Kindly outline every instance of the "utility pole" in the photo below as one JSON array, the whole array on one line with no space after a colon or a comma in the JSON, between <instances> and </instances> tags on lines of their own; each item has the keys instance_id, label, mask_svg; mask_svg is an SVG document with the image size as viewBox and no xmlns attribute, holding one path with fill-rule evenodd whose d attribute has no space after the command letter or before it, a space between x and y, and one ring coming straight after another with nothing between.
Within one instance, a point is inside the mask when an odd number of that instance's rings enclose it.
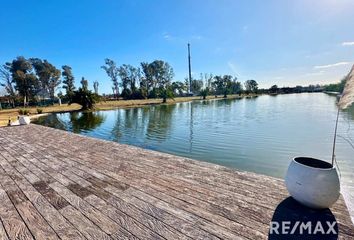
<instances>
[{"instance_id":1,"label":"utility pole","mask_svg":"<svg viewBox=\"0 0 354 240\"><path fill-rule=\"evenodd\" d=\"M192 78L191 75L191 62L190 49L190 45L188 42L188 58L189 74L189 94L193 93L190 91L192 90L191 87Z\"/></svg>"}]
</instances>

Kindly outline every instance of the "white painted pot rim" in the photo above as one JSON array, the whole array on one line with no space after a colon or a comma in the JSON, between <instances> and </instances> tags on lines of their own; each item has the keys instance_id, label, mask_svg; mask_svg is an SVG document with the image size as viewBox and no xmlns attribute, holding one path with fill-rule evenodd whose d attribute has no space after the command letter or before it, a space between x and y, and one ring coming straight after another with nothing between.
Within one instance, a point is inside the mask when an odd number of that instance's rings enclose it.
<instances>
[{"instance_id":1,"label":"white painted pot rim","mask_svg":"<svg viewBox=\"0 0 354 240\"><path fill-rule=\"evenodd\" d=\"M331 171L332 169L336 169L336 167L334 166L332 166L332 164L326 161L319 159L311 157L297 156L299 157L294 157L292 161L296 164L300 165L300 166L312 169L324 171ZM303 163L297 161L297 159L298 159L302 158L308 159L312 161L315 161L320 162L327 165L327 164L332 167L329 167L322 168L320 167L310 166Z\"/></svg>"}]
</instances>

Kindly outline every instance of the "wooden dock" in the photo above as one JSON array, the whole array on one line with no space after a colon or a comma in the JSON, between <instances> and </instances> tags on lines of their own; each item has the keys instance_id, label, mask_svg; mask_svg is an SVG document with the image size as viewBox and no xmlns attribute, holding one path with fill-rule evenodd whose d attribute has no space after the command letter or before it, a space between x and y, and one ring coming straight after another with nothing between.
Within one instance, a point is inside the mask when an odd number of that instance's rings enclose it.
<instances>
[{"instance_id":1,"label":"wooden dock","mask_svg":"<svg viewBox=\"0 0 354 240\"><path fill-rule=\"evenodd\" d=\"M284 221L320 221L324 224L328 221L336 221L335 232L328 239L354 239L354 229L345 203L342 198L330 209L319 211L310 210L301 206L288 196L283 180L252 173L236 171L216 165L111 142L86 137L59 130L31 124L26 126L0 128L0 239L195 239L287 239L286 235L269 234L271 221L279 222ZM307 239L300 235L299 239ZM326 239L327 235L320 238Z\"/></svg>"}]
</instances>

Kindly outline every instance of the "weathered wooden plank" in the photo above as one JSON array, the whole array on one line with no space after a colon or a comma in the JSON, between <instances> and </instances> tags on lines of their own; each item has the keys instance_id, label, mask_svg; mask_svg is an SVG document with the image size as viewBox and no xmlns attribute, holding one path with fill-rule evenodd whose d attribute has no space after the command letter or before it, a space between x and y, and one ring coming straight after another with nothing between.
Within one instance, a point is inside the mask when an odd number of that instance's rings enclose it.
<instances>
[{"instance_id":1,"label":"weathered wooden plank","mask_svg":"<svg viewBox=\"0 0 354 240\"><path fill-rule=\"evenodd\" d=\"M111 239L108 235L101 230L98 226L94 224L82 214L73 207L70 205L60 210L59 210L61 214L77 228L87 239L100 239L104 240L107 239L107 240Z\"/></svg>"},{"instance_id":2,"label":"weathered wooden plank","mask_svg":"<svg viewBox=\"0 0 354 240\"><path fill-rule=\"evenodd\" d=\"M3 225L2 221L0 221L0 240L7 240L9 239L5 229Z\"/></svg>"},{"instance_id":3,"label":"weathered wooden plank","mask_svg":"<svg viewBox=\"0 0 354 240\"><path fill-rule=\"evenodd\" d=\"M39 210L42 215L54 230L60 237L62 239L70 240L75 239L84 239L83 235L75 228L54 208L50 204L45 198L36 192L32 192L28 191L28 194L31 195L31 201L35 207Z\"/></svg>"},{"instance_id":4,"label":"weathered wooden plank","mask_svg":"<svg viewBox=\"0 0 354 240\"><path fill-rule=\"evenodd\" d=\"M237 236L230 233L226 233L225 230L223 230L219 229L219 230L213 232L213 234L221 236L224 238L231 239L235 239L239 238ZM110 186L108 190L108 191L112 191L114 189L113 186ZM83 169L88 170L92 168L87 168L83 166L82 165ZM210 225L209 227L204 229L205 230L210 229Z\"/></svg>"},{"instance_id":5,"label":"weathered wooden plank","mask_svg":"<svg viewBox=\"0 0 354 240\"><path fill-rule=\"evenodd\" d=\"M93 195L91 195L86 199L93 205L94 205L104 213L117 222L122 226L128 231L139 238L142 239L146 238L147 239L163 239L163 237L152 231L148 228L133 218L127 215L121 211L121 210L108 205L101 199Z\"/></svg>"},{"instance_id":6,"label":"weathered wooden plank","mask_svg":"<svg viewBox=\"0 0 354 240\"><path fill-rule=\"evenodd\" d=\"M62 185L56 182L49 185L52 188L63 197L73 206L76 208L89 219L98 226L106 233L108 234L112 234L116 232L119 227L116 223L94 208L81 198L76 195Z\"/></svg>"},{"instance_id":7,"label":"weathered wooden plank","mask_svg":"<svg viewBox=\"0 0 354 240\"><path fill-rule=\"evenodd\" d=\"M150 224L146 225L161 235L167 237L172 237L176 239L183 239L184 236L179 235L175 236L175 230L171 230L170 226L166 225L160 228L158 226L162 224L158 222L158 220L153 218L148 215L139 212L126 203L125 204L120 200L114 200L111 198L110 201L113 205L117 205L118 201L122 206L118 207L124 212L130 216L134 215L137 220L144 219L143 224L146 222ZM96 186L91 186L91 189L95 189L95 190L99 189L97 185L103 187L107 187L108 183L94 177L95 176L91 176L87 178ZM104 193L104 199L108 200L108 199L113 196L109 194L110 193L102 189L98 192L96 191L97 196L101 197L101 194ZM119 188L113 188L119 191L124 190L121 187L122 184L117 181L113 181L113 179L108 182L118 185ZM78 180L78 182L82 182L82 179L74 178ZM90 195L86 200L92 200ZM166 228L163 233L160 229L163 229ZM82 188L79 186L75 186L75 188ZM74 172L77 172L76 168ZM70 190L70 185L68 187ZM175 223L179 221L175 221Z\"/></svg>"},{"instance_id":8,"label":"weathered wooden plank","mask_svg":"<svg viewBox=\"0 0 354 240\"><path fill-rule=\"evenodd\" d=\"M25 224L12 203L3 189L0 189L0 217L6 231L10 239L33 239L32 235Z\"/></svg>"},{"instance_id":9,"label":"weathered wooden plank","mask_svg":"<svg viewBox=\"0 0 354 240\"><path fill-rule=\"evenodd\" d=\"M38 192L34 189L31 184L24 179L15 169L3 162L1 162L1 166L6 166L6 169L11 175L15 180L16 183L23 192L31 202L27 201L21 203L16 205L17 210L21 214L22 218L27 224L35 237L38 239L57 239L57 235L52 231L52 227L55 232L61 235L61 239L72 239L73 237L77 239L82 239L81 235L70 226L61 215L50 206ZM43 220L42 215L44 218Z\"/></svg>"},{"instance_id":10,"label":"weathered wooden plank","mask_svg":"<svg viewBox=\"0 0 354 240\"><path fill-rule=\"evenodd\" d=\"M139 238L138 238L126 230L124 229L120 229L119 231L111 235L112 240L113 239L120 240L139 240Z\"/></svg>"},{"instance_id":11,"label":"weathered wooden plank","mask_svg":"<svg viewBox=\"0 0 354 240\"><path fill-rule=\"evenodd\" d=\"M57 235L45 220L39 213L35 207L34 207L30 201L26 201L16 205L16 207L22 218L26 223L31 232L36 239L60 239Z\"/></svg>"},{"instance_id":12,"label":"weathered wooden plank","mask_svg":"<svg viewBox=\"0 0 354 240\"><path fill-rule=\"evenodd\" d=\"M105 191L101 189L97 191L99 189L97 185L101 187L107 187L109 183L97 178L93 176L89 176L87 179L92 183L96 185L92 186L91 187L92 191L98 196L102 197L102 193L104 195L104 199L107 200L111 197L113 196L108 193L111 191ZM114 181L114 179L112 179L108 182L119 187L118 188L111 186L112 187L112 191L120 192L126 188L122 188L122 184L117 181ZM136 211L135 210L135 215L137 215L136 219L151 219L151 217L144 215L146 216L141 216L141 213L136 213ZM127 210L131 208L129 207L124 206L119 208L120 209L121 209L129 215L132 215L132 213L128 211L127 213ZM149 221L154 223L155 224L150 224L150 228L154 229L159 224L156 224L154 219L153 219ZM203 236L203 234L204 234L204 239L208 239L206 238L207 233L202 233L199 230L199 235L194 235L195 240L198 236ZM174 221L171 225L175 225L178 221ZM169 236L174 236L170 233L166 234ZM210 236L209 234L208 240L212 238L211 234ZM75 169L75 173L78 172L78 169ZM188 229L192 232L192 227ZM119 204L123 204L121 200ZM115 206L118 203L114 203ZM162 210L158 210L159 213ZM175 218L171 217L175 220L177 219ZM150 211L151 209L153 206L151 206ZM160 235L164 235L163 233ZM86 198L89 199L90 197ZM82 180L79 181L82 182ZM112 199L109 200L112 201Z\"/></svg>"},{"instance_id":13,"label":"weathered wooden plank","mask_svg":"<svg viewBox=\"0 0 354 240\"><path fill-rule=\"evenodd\" d=\"M229 222L230 225L230 223L231 222L224 218L220 218L220 216L216 216L211 214L208 212L204 213L206 214L210 217L207 219L213 219L214 223L216 218L217 220L218 218L218 223L221 224L224 222L220 221L222 219ZM246 226L242 226L234 222L231 223L231 225L235 228L236 226L236 229L233 229L233 231L239 231L245 227ZM197 214L204 211L202 208L196 207L195 206L194 211L198 213ZM113 190L112 186L105 190L112 192ZM257 236L261 236L261 234L260 233L253 230ZM116 174L108 172L108 174L115 176L119 178L119 176L116 176ZM135 180L130 178L129 183L131 183ZM82 166L84 170L87 167ZM189 208L192 208L194 206L189 206ZM126 181L123 179L119 179L124 181ZM200 216L203 217L205 218L205 216ZM176 201L179 199L175 199ZM252 231L251 229L248 231ZM105 173L107 173L106 171ZM126 183L128 183L127 181Z\"/></svg>"},{"instance_id":14,"label":"weathered wooden plank","mask_svg":"<svg viewBox=\"0 0 354 240\"><path fill-rule=\"evenodd\" d=\"M175 239L184 239L185 237L169 226L164 224L158 220L150 216L145 214L137 209L134 209L131 205L120 200L119 204L124 206L119 207L122 211L130 216L135 216L134 218L139 220L144 218L143 224L148 222L148 226L156 232L165 237L169 237ZM89 191L78 184L70 184L66 187L77 195L83 198L90 199L90 196L86 197L93 192ZM98 179L91 175L91 180L95 179L94 182L102 186L102 184L107 185L103 181ZM113 183L119 188L114 188L120 191L125 189L122 189L122 184L115 180ZM83 182L79 176L73 178L79 182ZM115 200L114 205L118 204ZM148 231L144 230L145 234ZM104 192L101 191L97 193ZM58 163L59 165L62 163ZM162 225L162 227L158 226ZM93 189L94 187L90 188ZM112 198L111 201L112 203ZM132 228L135 229L137 228Z\"/></svg>"}]
</instances>

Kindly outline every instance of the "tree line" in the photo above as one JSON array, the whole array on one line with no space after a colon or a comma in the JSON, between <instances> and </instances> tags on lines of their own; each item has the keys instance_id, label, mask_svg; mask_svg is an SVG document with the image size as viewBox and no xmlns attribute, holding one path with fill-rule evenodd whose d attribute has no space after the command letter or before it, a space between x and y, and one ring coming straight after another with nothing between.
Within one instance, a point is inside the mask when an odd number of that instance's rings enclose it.
<instances>
[{"instance_id":1,"label":"tree line","mask_svg":"<svg viewBox=\"0 0 354 240\"><path fill-rule=\"evenodd\" d=\"M128 64L117 66L113 60L109 59L105 59L105 63L102 67L106 72L112 82L112 90L115 98L132 99L162 98L165 103L167 97L172 97L176 95L181 96L190 95L190 94L204 96L213 94L217 95L222 94L225 98L229 94L237 94L244 91L247 93L255 93L258 88L258 83L254 80L247 80L244 84L244 89L242 83L236 80L238 79L230 75L224 75L200 74L200 78L192 78L189 84L189 79L187 79L183 82L177 81L173 81L174 73L173 69L167 62L160 60L156 60L150 63L146 62L142 62L138 68ZM122 92L119 92L119 87L121 87Z\"/></svg>"},{"instance_id":2,"label":"tree line","mask_svg":"<svg viewBox=\"0 0 354 240\"><path fill-rule=\"evenodd\" d=\"M152 62L141 62L138 67L127 64L117 65L115 61L107 58L101 67L110 79L112 83L112 94L104 94L105 98L122 99L133 99L162 98L164 103L169 98L176 96L199 95L204 98L208 95L218 95L222 94L225 98L229 94L238 94L242 92L250 93L257 92L258 84L255 80L248 80L242 85L236 78L230 75L224 75L200 74L200 77L191 79L191 85L187 79L183 82L177 81L173 81L174 75L173 69L168 62L161 60L156 60ZM37 58L27 58L20 56L0 66L0 84L6 91L11 104L14 106L20 102L25 106L29 104L35 105L46 99L50 99L53 104L56 96L69 103L77 102L85 108L91 108L100 97L98 93L99 84L98 80L93 82L94 93L88 89L88 80L82 77L80 82L81 86L76 90L75 79L71 66L64 65L59 69L48 61ZM57 90L61 87L64 89L65 93Z\"/></svg>"}]
</instances>

